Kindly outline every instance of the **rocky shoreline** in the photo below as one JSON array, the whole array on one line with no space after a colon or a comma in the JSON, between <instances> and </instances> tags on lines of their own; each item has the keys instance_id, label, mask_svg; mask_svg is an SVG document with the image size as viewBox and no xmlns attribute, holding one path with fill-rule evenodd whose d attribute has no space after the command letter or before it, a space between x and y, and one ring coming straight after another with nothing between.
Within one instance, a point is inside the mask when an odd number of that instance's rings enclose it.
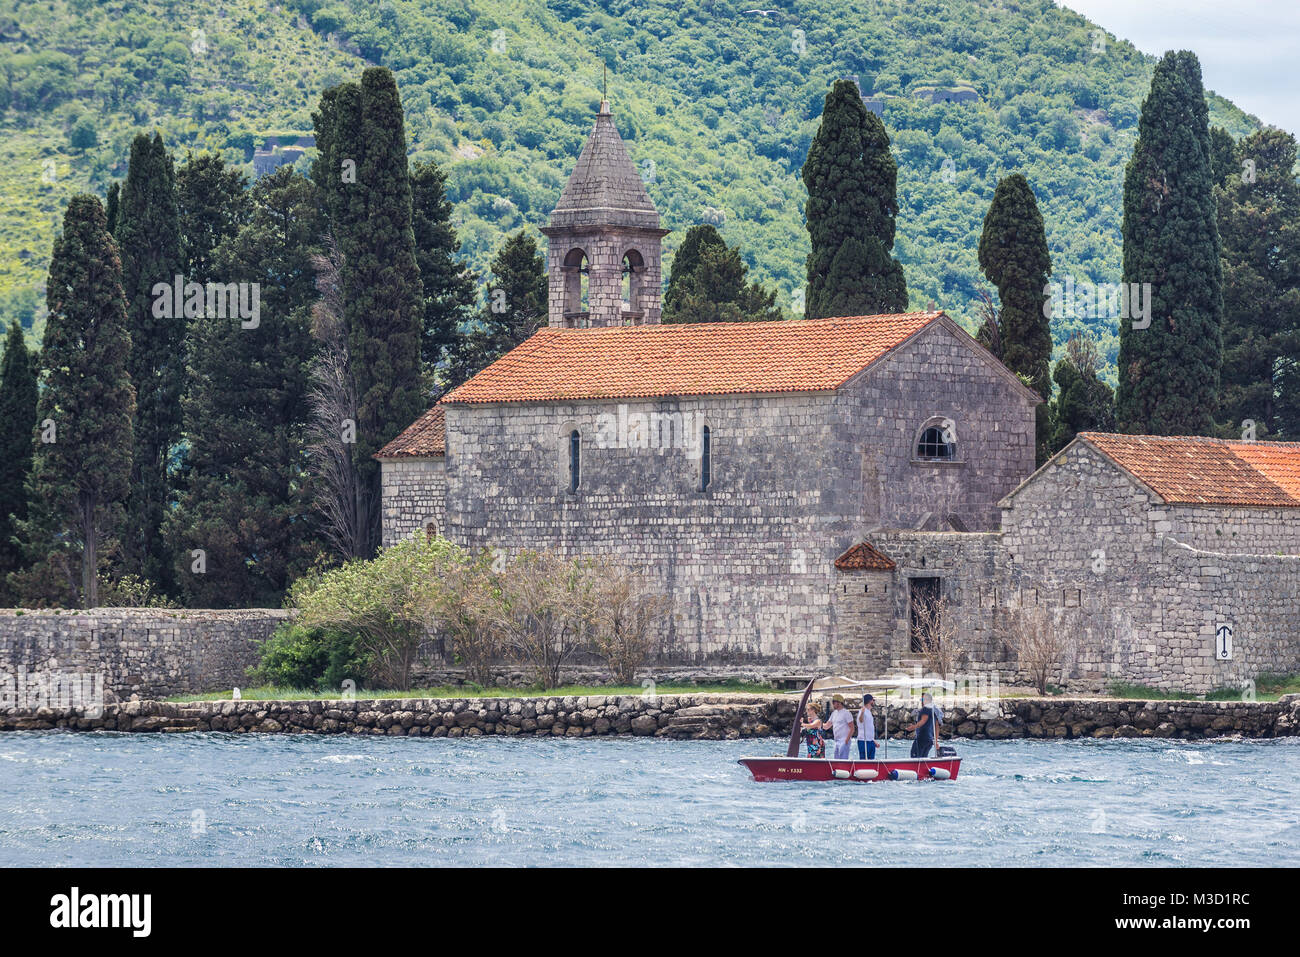
<instances>
[{"instance_id":1,"label":"rocky shoreline","mask_svg":"<svg viewBox=\"0 0 1300 957\"><path fill-rule=\"evenodd\" d=\"M148 700L109 704L97 715L49 709L0 711L0 731L50 730L182 733L189 732L361 734L398 736L469 737L485 735L575 737L619 735L702 740L717 740L788 735L798 699L790 695L718 694L675 694L655 696L587 696L510 698L164 702ZM1174 700L1148 701L1075 698L1033 698L980 701L945 707L945 736L974 739L1176 738L1189 740L1222 737L1265 738L1300 735L1300 695L1289 695L1276 702ZM890 738L908 737L898 729L911 719L915 705L890 704Z\"/></svg>"}]
</instances>

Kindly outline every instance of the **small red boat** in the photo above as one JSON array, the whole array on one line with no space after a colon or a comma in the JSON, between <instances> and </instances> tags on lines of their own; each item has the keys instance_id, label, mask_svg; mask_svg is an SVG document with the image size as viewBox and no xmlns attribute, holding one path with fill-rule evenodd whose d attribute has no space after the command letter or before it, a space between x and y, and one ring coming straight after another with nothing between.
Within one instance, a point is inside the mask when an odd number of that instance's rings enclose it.
<instances>
[{"instance_id":1,"label":"small red boat","mask_svg":"<svg viewBox=\"0 0 1300 957\"><path fill-rule=\"evenodd\" d=\"M961 761L960 757L879 759L870 761L788 757L770 757L766 758L743 758L738 761L750 770L755 781L818 781L953 780L957 778Z\"/></svg>"},{"instance_id":2,"label":"small red boat","mask_svg":"<svg viewBox=\"0 0 1300 957\"><path fill-rule=\"evenodd\" d=\"M743 758L737 761L750 771L755 781L876 781L957 780L961 761L951 747L940 746L936 735L935 756L889 758L888 753L888 690L904 688L939 688L953 690L953 682L906 678L859 681L837 676L822 676L811 681L802 693L786 754L782 756ZM883 708L884 720L883 755L872 760L799 757L801 721L809 699L814 692L866 691L881 690L886 701Z\"/></svg>"}]
</instances>

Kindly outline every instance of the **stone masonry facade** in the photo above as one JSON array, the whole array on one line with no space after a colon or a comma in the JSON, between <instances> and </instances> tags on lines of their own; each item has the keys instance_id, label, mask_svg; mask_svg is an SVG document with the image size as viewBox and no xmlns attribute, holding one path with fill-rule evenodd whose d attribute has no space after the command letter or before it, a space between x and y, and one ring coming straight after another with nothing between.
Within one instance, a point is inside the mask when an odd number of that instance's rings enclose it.
<instances>
[{"instance_id":1,"label":"stone masonry facade","mask_svg":"<svg viewBox=\"0 0 1300 957\"><path fill-rule=\"evenodd\" d=\"M736 666L752 663L824 668L834 661L837 610L827 589L836 556L867 530L886 524L991 527L995 504L1032 467L1034 400L944 321L935 323L834 393L684 397L672 399L446 406L446 536L470 547L551 548L566 554L608 555L645 572L673 601L674 613L664 635L664 662ZM602 447L596 424L602 415L625 418L638 413L673 424L658 448ZM385 541L397 540L420 527L413 510L401 504L424 493L385 461L386 512ZM921 426L938 418L952 423L962 450L956 463L919 462L912 453ZM570 493L567 476L569 437L574 430L582 436L582 487ZM699 434L707 426L711 436L711 485L701 491Z\"/></svg>"},{"instance_id":2,"label":"stone masonry facade","mask_svg":"<svg viewBox=\"0 0 1300 957\"><path fill-rule=\"evenodd\" d=\"M1199 692L1244 685L1263 673L1300 671L1300 446L1241 447L1210 440L1115 436L1081 437L1035 474L1035 406L1042 400L942 313L832 319L854 330L848 343L830 326L778 324L807 338L761 339L717 327L673 352L653 349L686 327L659 326L661 228L657 212L615 127L605 103L547 226L551 329L458 389L382 452L385 544L433 530L465 546L605 556L642 571L673 603L656 666L877 673L925 666L913 647L913 598L943 599L964 672L1019 683L1027 677L1008 639L1017 609L1040 607L1073 631L1057 682L1093 691L1118 680ZM576 345L595 351L625 341L638 346L572 372L554 350ZM652 443L610 442L598 422L651 421ZM878 565L836 568L836 560L860 545L883 557ZM770 372L797 368L805 379L765 391ZM493 389L527 366L523 388L502 398ZM845 378L832 377L847 353L863 359ZM1216 636L1232 628L1234 647L1224 654ZM655 325L653 341L640 331L611 328ZM574 454L581 462L581 481L573 488ZM590 377L601 378L602 389L581 391ZM1148 483L1134 478L1149 457Z\"/></svg>"},{"instance_id":3,"label":"stone masonry facade","mask_svg":"<svg viewBox=\"0 0 1300 957\"><path fill-rule=\"evenodd\" d=\"M1039 606L1069 634L1062 672L1052 680L1078 690L1101 691L1113 680L1196 694L1231 687L1248 695L1258 675L1300 672L1300 515L1293 509L1168 505L1087 443L1076 442L1003 502L1001 529L991 534L878 530L870 541L897 565L892 572L838 572L832 592L843 627L837 632L836 664L857 674L917 668L922 662L911 650L911 589L917 579L936 578L948 614L956 616L963 674L995 673L1005 682L1027 681L1007 637L1015 612ZM1233 630L1231 658L1217 658L1216 632L1225 625Z\"/></svg>"},{"instance_id":4,"label":"stone masonry facade","mask_svg":"<svg viewBox=\"0 0 1300 957\"><path fill-rule=\"evenodd\" d=\"M446 484L445 463L442 457L408 457L386 461L382 468L382 488L384 544L389 545L417 534L443 535L446 530Z\"/></svg>"},{"instance_id":5,"label":"stone masonry facade","mask_svg":"<svg viewBox=\"0 0 1300 957\"><path fill-rule=\"evenodd\" d=\"M0 609L0 697L14 697L20 683L47 673L102 676L104 692L124 699L136 693L146 699L227 689L247 683L247 669L258 663L258 646L293 613L276 609L221 610L101 608L85 611Z\"/></svg>"}]
</instances>

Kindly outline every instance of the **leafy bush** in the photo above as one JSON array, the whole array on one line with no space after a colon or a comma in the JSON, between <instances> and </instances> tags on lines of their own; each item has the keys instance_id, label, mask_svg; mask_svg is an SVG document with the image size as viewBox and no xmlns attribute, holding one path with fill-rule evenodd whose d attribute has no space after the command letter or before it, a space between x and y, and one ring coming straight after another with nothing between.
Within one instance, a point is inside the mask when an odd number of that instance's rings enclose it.
<instances>
[{"instance_id":1,"label":"leafy bush","mask_svg":"<svg viewBox=\"0 0 1300 957\"><path fill-rule=\"evenodd\" d=\"M441 588L449 567L459 560L460 550L446 540L417 538L381 550L373 561L353 561L323 574L300 579L290 590L290 603L300 610L299 623L304 627L337 629L355 635L358 649L371 663L372 677L390 687L408 689L411 669L421 642L440 619L444 598Z\"/></svg>"},{"instance_id":2,"label":"leafy bush","mask_svg":"<svg viewBox=\"0 0 1300 957\"><path fill-rule=\"evenodd\" d=\"M249 677L256 682L281 687L321 690L341 689L345 680L352 679L359 688L368 683L369 661L365 653L360 649L355 635L336 629L306 627L295 622L282 625L260 647L260 665L249 670Z\"/></svg>"}]
</instances>

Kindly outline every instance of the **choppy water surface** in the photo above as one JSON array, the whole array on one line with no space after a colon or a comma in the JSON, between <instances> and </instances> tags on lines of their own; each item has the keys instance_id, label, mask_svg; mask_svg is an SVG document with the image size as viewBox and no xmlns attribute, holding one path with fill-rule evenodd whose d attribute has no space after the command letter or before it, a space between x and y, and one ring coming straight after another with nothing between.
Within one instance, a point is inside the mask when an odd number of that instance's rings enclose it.
<instances>
[{"instance_id":1,"label":"choppy water surface","mask_svg":"<svg viewBox=\"0 0 1300 957\"><path fill-rule=\"evenodd\" d=\"M616 738L575 740L357 738L352 736L78 734L38 732L0 735L0 865L744 865L873 863L895 865L1300 864L1300 740L1194 743L1154 740L958 742L964 760L959 781L867 784L754 783L735 758L783 751L783 741L687 742Z\"/></svg>"}]
</instances>

